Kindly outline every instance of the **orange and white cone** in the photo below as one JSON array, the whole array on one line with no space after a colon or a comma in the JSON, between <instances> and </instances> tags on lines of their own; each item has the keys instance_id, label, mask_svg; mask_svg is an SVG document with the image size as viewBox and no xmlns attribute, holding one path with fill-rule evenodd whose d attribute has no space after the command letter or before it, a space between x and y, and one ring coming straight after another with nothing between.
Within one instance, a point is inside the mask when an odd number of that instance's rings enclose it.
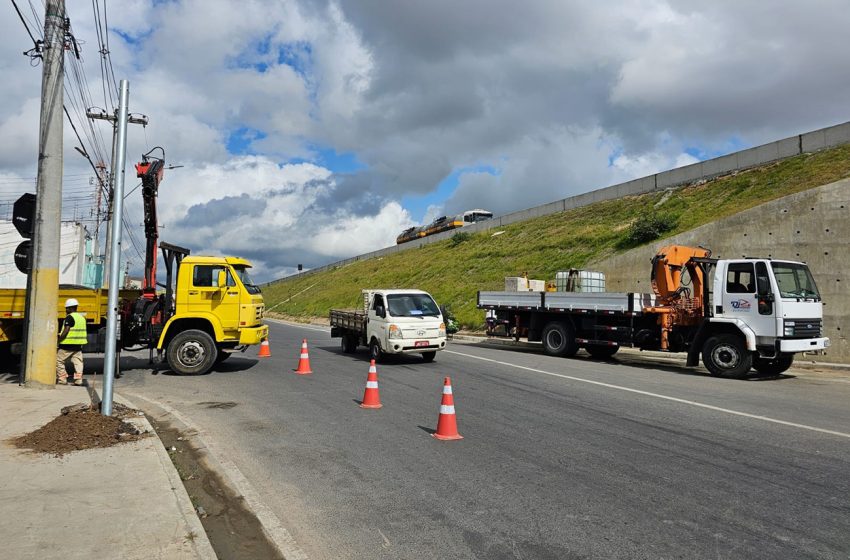
<instances>
[{"instance_id":1,"label":"orange and white cone","mask_svg":"<svg viewBox=\"0 0 850 560\"><path fill-rule=\"evenodd\" d=\"M439 418L436 432L432 434L432 437L442 440L457 440L464 438L458 433L451 382L449 377L445 377Z\"/></svg>"},{"instance_id":2,"label":"orange and white cone","mask_svg":"<svg viewBox=\"0 0 850 560\"><path fill-rule=\"evenodd\" d=\"M261 342L260 349L258 355L259 358L267 357L271 357L270 347L269 345L268 338L266 338Z\"/></svg>"},{"instance_id":3,"label":"orange and white cone","mask_svg":"<svg viewBox=\"0 0 850 560\"><path fill-rule=\"evenodd\" d=\"M303 339L301 349L300 357L297 369L296 368L295 373L302 375L311 374L312 372L309 361L308 349L307 344L307 339Z\"/></svg>"},{"instance_id":4,"label":"orange and white cone","mask_svg":"<svg viewBox=\"0 0 850 560\"><path fill-rule=\"evenodd\" d=\"M382 407L380 400L376 367L375 360L371 360L363 399L360 405L361 408L377 409Z\"/></svg>"}]
</instances>

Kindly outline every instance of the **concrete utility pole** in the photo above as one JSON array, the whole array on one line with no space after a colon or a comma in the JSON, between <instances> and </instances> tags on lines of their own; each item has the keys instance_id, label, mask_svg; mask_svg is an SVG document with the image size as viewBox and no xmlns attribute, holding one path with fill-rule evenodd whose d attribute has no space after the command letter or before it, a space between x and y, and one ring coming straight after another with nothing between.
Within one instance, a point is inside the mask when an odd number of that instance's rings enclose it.
<instances>
[{"instance_id":1,"label":"concrete utility pole","mask_svg":"<svg viewBox=\"0 0 850 560\"><path fill-rule=\"evenodd\" d=\"M117 159L116 155L118 134L118 109L112 116L102 110L97 112L89 108L86 113L88 118L93 119L106 120L111 122L113 126L113 135L111 161L111 170L108 180L108 195L107 228L105 244L104 274L103 276L102 287L108 287L109 283L109 276L111 268L110 260L112 232L114 215L111 213L112 201L114 194L115 179L117 172L116 167ZM129 115L125 117L126 122L133 124L140 124L146 127L149 121L146 115L136 116ZM119 215L119 228L121 217Z\"/></svg>"},{"instance_id":2,"label":"concrete utility pole","mask_svg":"<svg viewBox=\"0 0 850 560\"><path fill-rule=\"evenodd\" d=\"M63 161L63 101L65 25L65 0L47 0L44 28L43 65L39 142L37 196L31 260L30 287L26 315L26 350L24 358L25 384L29 387L52 387L56 382L57 327L60 227L62 196Z\"/></svg>"},{"instance_id":3,"label":"concrete utility pole","mask_svg":"<svg viewBox=\"0 0 850 560\"><path fill-rule=\"evenodd\" d=\"M120 220L123 213L123 208L126 156L126 146L129 87L127 80L121 80L120 85L117 127L116 160L113 164L115 185L112 200L112 215L120 221L111 228L110 265L110 278L115 280L119 279L120 267L121 233ZM101 406L101 413L106 416L111 416L113 400L113 384L116 365L117 336L118 332L118 298L119 286L117 281L111 284L108 293L107 328L104 362L104 371L103 392Z\"/></svg>"}]
</instances>

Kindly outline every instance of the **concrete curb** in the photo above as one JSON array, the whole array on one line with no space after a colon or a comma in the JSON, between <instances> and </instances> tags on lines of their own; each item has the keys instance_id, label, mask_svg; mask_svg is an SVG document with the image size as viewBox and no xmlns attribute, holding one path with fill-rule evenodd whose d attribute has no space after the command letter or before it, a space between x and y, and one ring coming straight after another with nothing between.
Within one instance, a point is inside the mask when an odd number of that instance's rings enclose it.
<instances>
[{"instance_id":1,"label":"concrete curb","mask_svg":"<svg viewBox=\"0 0 850 560\"><path fill-rule=\"evenodd\" d=\"M163 469L167 476L180 512L190 529L197 536L192 540L192 545L200 560L217 560L218 558L179 475L166 450L156 432L150 424L145 416L138 416L133 419L133 423L137 424L158 440L154 446ZM130 408L141 410L136 405L121 395L114 394L114 400Z\"/></svg>"},{"instance_id":2,"label":"concrete curb","mask_svg":"<svg viewBox=\"0 0 850 560\"><path fill-rule=\"evenodd\" d=\"M266 535L286 560L308 560L308 556L297 544L295 540L282 524L274 512L261 500L258 492L234 463L227 459L225 455L208 439L204 438L205 432L185 416L168 405L145 397L141 395L133 394L134 398L140 399L158 408L178 422L184 430L194 432L193 436L201 443L204 449L204 459L210 468L221 475L225 483L237 494L243 497L246 505L255 515L259 521ZM166 457L169 462L170 458Z\"/></svg>"}]
</instances>

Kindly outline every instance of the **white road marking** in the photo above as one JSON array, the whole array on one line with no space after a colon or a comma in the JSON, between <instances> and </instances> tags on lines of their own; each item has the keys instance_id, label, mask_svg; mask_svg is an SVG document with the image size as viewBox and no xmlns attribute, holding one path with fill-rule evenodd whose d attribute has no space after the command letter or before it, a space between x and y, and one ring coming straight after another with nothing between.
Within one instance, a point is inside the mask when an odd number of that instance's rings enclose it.
<instances>
[{"instance_id":1,"label":"white road marking","mask_svg":"<svg viewBox=\"0 0 850 560\"><path fill-rule=\"evenodd\" d=\"M551 376L628 392L683 404L724 413L796 428L832 435L850 439L850 433L836 431L803 424L794 423L765 416L748 413L669 396L607 383L547 371L492 359L444 349L445 352L479 360Z\"/></svg>"},{"instance_id":2,"label":"white road marking","mask_svg":"<svg viewBox=\"0 0 850 560\"><path fill-rule=\"evenodd\" d=\"M311 330L319 332L329 333L331 327L319 328L312 326L271 318L265 318L266 321L274 322L278 324L295 327L307 330Z\"/></svg>"}]
</instances>

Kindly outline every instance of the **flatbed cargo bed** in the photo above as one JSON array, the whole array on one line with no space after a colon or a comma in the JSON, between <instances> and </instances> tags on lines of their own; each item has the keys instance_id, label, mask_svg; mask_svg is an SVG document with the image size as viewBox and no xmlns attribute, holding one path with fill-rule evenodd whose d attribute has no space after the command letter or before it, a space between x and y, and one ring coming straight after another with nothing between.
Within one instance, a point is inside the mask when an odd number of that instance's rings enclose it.
<instances>
[{"instance_id":1,"label":"flatbed cargo bed","mask_svg":"<svg viewBox=\"0 0 850 560\"><path fill-rule=\"evenodd\" d=\"M583 293L559 292L524 292L480 291L478 295L478 307L485 309L500 309L545 310L554 312L579 313L618 313L638 315L642 313L643 307L655 305L655 295L642 293L625 293L605 292Z\"/></svg>"}]
</instances>

